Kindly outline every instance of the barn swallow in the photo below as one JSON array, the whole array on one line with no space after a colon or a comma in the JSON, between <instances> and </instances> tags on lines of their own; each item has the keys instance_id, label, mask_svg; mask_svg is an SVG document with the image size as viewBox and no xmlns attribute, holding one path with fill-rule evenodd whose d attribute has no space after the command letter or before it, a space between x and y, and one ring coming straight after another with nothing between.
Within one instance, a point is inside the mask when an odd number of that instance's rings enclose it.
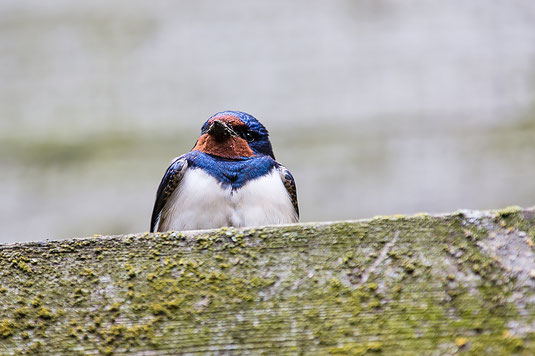
<instances>
[{"instance_id":1,"label":"barn swallow","mask_svg":"<svg viewBox=\"0 0 535 356\"><path fill-rule=\"evenodd\" d=\"M299 213L295 181L291 173L282 165L275 160L267 129L255 118L247 113L236 111L226 111L215 114L205 122L201 129L201 135L191 151L175 159L168 168L158 188L150 226L150 231L191 230L217 228L226 226L243 227L277 224L294 223L298 221Z\"/></svg>"}]
</instances>

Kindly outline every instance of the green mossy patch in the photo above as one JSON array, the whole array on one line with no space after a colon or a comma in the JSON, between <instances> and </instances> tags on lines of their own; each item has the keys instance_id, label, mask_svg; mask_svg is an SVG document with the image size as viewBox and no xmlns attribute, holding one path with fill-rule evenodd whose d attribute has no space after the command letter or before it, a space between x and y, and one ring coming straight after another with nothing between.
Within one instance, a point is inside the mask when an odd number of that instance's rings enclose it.
<instances>
[{"instance_id":1,"label":"green mossy patch","mask_svg":"<svg viewBox=\"0 0 535 356\"><path fill-rule=\"evenodd\" d=\"M496 257L487 255L480 246L491 233L512 228L511 237L532 236L535 223L532 210L508 209L474 218L461 213L436 217L425 215L380 217L365 221L242 229L225 228L201 233L161 233L10 245L0 248L1 305L3 318L0 322L0 351L7 354L84 352L109 354L153 350L179 350L183 352L233 352L365 354L463 353L470 354L528 354L534 350L534 335L529 329L521 333L510 328L516 323L531 325L533 314L521 309L530 307L511 297L526 290Z\"/></svg>"}]
</instances>

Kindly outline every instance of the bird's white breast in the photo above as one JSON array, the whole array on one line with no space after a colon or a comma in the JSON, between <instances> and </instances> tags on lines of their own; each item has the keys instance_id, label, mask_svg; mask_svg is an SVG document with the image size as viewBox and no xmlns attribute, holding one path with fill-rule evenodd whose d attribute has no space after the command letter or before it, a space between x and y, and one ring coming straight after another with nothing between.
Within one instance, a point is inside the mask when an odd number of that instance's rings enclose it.
<instances>
[{"instance_id":1,"label":"bird's white breast","mask_svg":"<svg viewBox=\"0 0 535 356\"><path fill-rule=\"evenodd\" d=\"M206 229L227 226L240 227L290 223L297 222L297 216L287 191L276 168L268 174L248 182L239 189L234 190L230 187L224 187L213 177L201 169L188 169L179 185L164 208L160 218L160 231Z\"/></svg>"}]
</instances>

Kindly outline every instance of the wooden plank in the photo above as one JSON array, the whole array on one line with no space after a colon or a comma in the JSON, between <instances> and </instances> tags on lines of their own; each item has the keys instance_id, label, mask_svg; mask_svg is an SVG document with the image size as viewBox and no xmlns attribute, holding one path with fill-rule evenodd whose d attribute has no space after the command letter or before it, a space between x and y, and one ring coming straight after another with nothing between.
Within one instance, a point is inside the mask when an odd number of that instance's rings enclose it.
<instances>
[{"instance_id":1,"label":"wooden plank","mask_svg":"<svg viewBox=\"0 0 535 356\"><path fill-rule=\"evenodd\" d=\"M535 236L535 209L509 208L491 212L466 211L442 216L392 216L360 221L308 224L250 229L223 229L201 232L144 234L5 245L0 248L0 353L9 355L30 354L194 354L198 353L219 354L360 354L371 353L398 354L531 354L535 353L534 332L535 257L533 243Z\"/></svg>"}]
</instances>

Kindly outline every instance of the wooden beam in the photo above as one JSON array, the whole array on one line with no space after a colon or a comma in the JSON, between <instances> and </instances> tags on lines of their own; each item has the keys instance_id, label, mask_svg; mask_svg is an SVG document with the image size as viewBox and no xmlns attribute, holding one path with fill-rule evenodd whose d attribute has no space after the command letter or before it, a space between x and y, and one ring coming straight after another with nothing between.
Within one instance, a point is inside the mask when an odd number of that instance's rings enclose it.
<instances>
[{"instance_id":1,"label":"wooden beam","mask_svg":"<svg viewBox=\"0 0 535 356\"><path fill-rule=\"evenodd\" d=\"M368 220L243 229L226 228L202 232L145 234L12 244L0 246L0 354L105 354L120 353L153 354L236 353L297 354L302 353L361 354L377 352L388 354L449 354L466 352L476 354L535 354L535 250L535 209L509 208L497 211L466 211L440 216L427 215L378 217Z\"/></svg>"}]
</instances>

